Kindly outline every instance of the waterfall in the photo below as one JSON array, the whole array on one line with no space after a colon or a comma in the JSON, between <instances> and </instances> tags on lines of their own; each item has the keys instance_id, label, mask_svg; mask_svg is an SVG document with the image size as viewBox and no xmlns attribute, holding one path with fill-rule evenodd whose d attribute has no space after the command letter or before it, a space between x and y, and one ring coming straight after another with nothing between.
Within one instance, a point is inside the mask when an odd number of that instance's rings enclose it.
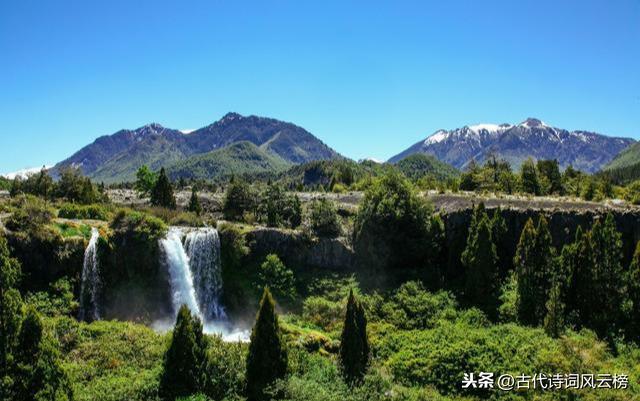
<instances>
[{"instance_id":1,"label":"waterfall","mask_svg":"<svg viewBox=\"0 0 640 401\"><path fill-rule=\"evenodd\" d=\"M101 285L99 274L99 268L97 250L97 243L99 236L99 232L96 228L92 228L90 242L85 250L81 280L80 299L80 304L79 319L91 321L100 319L99 303L99 293Z\"/></svg>"},{"instance_id":2,"label":"waterfall","mask_svg":"<svg viewBox=\"0 0 640 401\"><path fill-rule=\"evenodd\" d=\"M165 239L160 240L160 244L165 256L168 268L172 295L172 300L175 313L177 313L182 304L186 304L190 311L198 316L202 316L196 297L192 274L189 265L189 260L182 243L182 238L183 234L181 228L171 227Z\"/></svg>"},{"instance_id":3,"label":"waterfall","mask_svg":"<svg viewBox=\"0 0 640 401\"><path fill-rule=\"evenodd\" d=\"M222 283L220 253L220 241L217 230L210 228L194 230L187 233L184 246L189 259L189 265L194 281L196 297L205 322L213 320L217 321L226 319L225 311L220 304L220 298L222 290Z\"/></svg>"}]
</instances>

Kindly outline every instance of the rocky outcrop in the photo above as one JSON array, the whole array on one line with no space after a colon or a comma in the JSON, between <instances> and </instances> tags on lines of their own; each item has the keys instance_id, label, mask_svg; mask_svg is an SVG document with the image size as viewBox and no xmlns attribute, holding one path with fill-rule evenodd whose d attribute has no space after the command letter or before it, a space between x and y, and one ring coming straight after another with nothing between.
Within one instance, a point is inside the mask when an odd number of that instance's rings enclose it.
<instances>
[{"instance_id":1,"label":"rocky outcrop","mask_svg":"<svg viewBox=\"0 0 640 401\"><path fill-rule=\"evenodd\" d=\"M270 253L275 253L289 266L293 268L300 267L308 267L332 270L344 270L352 268L354 254L352 249L345 238L311 238L298 231L273 228L257 228L247 234L247 238L252 257L261 258Z\"/></svg>"}]
</instances>

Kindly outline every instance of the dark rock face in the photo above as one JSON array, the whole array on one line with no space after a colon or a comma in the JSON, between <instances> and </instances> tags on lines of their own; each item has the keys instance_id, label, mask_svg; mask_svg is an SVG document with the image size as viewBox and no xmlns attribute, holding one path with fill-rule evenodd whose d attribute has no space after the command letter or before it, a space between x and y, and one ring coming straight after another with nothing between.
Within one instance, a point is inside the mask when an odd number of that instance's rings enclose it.
<instances>
[{"instance_id":1,"label":"dark rock face","mask_svg":"<svg viewBox=\"0 0 640 401\"><path fill-rule=\"evenodd\" d=\"M473 160L480 163L484 162L490 154L507 160L516 169L528 156L537 159L557 159L563 169L570 165L585 172L594 172L599 170L630 144L634 143L634 139L610 137L586 131L571 131L549 126L537 119L530 118L517 125L503 124L499 125L483 124L451 130L440 130L390 159L391 162L396 162L414 153L432 154L440 160L460 169L464 168Z\"/></svg>"},{"instance_id":2,"label":"dark rock face","mask_svg":"<svg viewBox=\"0 0 640 401\"><path fill-rule=\"evenodd\" d=\"M523 228L530 217L536 222L541 213L547 218L554 245L559 252L563 245L574 242L576 229L581 226L583 230L589 230L595 220L604 218L606 212L602 210L574 211L557 210L535 210L501 209L501 213L507 226L507 234L509 254L507 256L508 260L512 261ZM454 275L463 270L459 259L466 244L469 225L471 221L472 209L462 209L442 214L445 224L448 259L447 270ZM636 244L640 238L640 211L622 210L612 210L617 227L622 236L623 252L623 266L627 268L633 254ZM494 208L488 207L488 212L493 212Z\"/></svg>"},{"instance_id":3,"label":"dark rock face","mask_svg":"<svg viewBox=\"0 0 640 401\"><path fill-rule=\"evenodd\" d=\"M121 130L112 135L100 137L51 169L55 176L63 166L75 166L80 168L84 174L95 180L108 183L134 179L136 170L144 164L155 170L200 154L223 148L231 144L243 141L247 141L291 163L302 163L310 161L338 158L340 155L306 130L293 124L273 119L254 116L242 116L236 113L228 113L221 120L187 134L153 123L134 130Z\"/></svg>"},{"instance_id":4,"label":"dark rock face","mask_svg":"<svg viewBox=\"0 0 640 401\"><path fill-rule=\"evenodd\" d=\"M299 232L274 228L259 228L247 234L248 243L251 249L251 257L261 261L267 254L275 253L283 260L286 265L292 268L302 268L307 267L334 270L346 270L352 268L354 254L352 249L343 238L332 238L308 239Z\"/></svg>"}]
</instances>

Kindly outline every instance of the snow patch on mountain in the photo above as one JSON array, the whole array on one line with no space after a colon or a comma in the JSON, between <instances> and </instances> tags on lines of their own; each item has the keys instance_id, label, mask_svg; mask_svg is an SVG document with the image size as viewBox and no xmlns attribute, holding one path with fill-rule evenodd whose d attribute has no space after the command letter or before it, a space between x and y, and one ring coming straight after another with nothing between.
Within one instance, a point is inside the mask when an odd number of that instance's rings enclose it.
<instances>
[{"instance_id":1,"label":"snow patch on mountain","mask_svg":"<svg viewBox=\"0 0 640 401\"><path fill-rule=\"evenodd\" d=\"M52 167L53 166L43 166L41 167L35 167L27 168L8 173L4 174L2 174L2 177L9 179L14 179L17 177L22 178L20 179L25 179L32 175L39 173L43 168L48 169Z\"/></svg>"}]
</instances>

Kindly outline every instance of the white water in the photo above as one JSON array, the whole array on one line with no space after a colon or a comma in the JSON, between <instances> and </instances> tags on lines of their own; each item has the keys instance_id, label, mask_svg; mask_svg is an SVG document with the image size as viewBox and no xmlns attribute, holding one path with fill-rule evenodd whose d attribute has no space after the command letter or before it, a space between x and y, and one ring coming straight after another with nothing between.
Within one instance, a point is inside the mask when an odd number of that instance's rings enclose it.
<instances>
[{"instance_id":1,"label":"white water","mask_svg":"<svg viewBox=\"0 0 640 401\"><path fill-rule=\"evenodd\" d=\"M209 228L190 231L186 236L184 247L189 259L189 267L193 276L196 295L197 300L205 322L226 320L226 315L224 309L220 303L220 298L222 291L221 260L220 259L220 242L217 230Z\"/></svg>"},{"instance_id":2,"label":"white water","mask_svg":"<svg viewBox=\"0 0 640 401\"><path fill-rule=\"evenodd\" d=\"M101 285L99 274L99 266L97 252L97 243L99 236L99 232L96 228L92 228L90 242L85 250L81 280L80 299L80 306L79 319L92 321L100 319L99 303L99 293Z\"/></svg>"},{"instance_id":3,"label":"white water","mask_svg":"<svg viewBox=\"0 0 640 401\"><path fill-rule=\"evenodd\" d=\"M203 322L203 331L208 334L219 334L227 341L247 341L250 333L246 330L231 329L224 310L220 303L220 298L223 286L221 274L220 249L220 242L218 233L214 228L191 229L185 233L183 229L176 227L171 227L166 238L160 241L168 268L174 313L174 318L156 322L152 325L156 330L165 331L172 328L179 308L184 304Z\"/></svg>"},{"instance_id":4,"label":"white water","mask_svg":"<svg viewBox=\"0 0 640 401\"><path fill-rule=\"evenodd\" d=\"M189 267L189 260L182 243L182 232L179 228L171 227L165 239L160 240L160 244L164 252L169 272L173 306L176 315L181 305L186 304L194 315L202 317L200 309L196 299L196 295L191 271Z\"/></svg>"}]
</instances>

